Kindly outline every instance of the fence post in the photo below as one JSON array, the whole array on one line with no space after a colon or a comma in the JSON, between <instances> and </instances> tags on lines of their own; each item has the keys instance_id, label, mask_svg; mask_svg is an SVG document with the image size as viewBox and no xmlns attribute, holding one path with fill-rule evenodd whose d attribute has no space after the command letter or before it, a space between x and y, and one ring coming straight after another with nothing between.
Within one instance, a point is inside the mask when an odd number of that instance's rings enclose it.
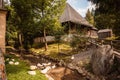
<instances>
[{"instance_id":1,"label":"fence post","mask_svg":"<svg viewBox=\"0 0 120 80\"><path fill-rule=\"evenodd\" d=\"M7 80L6 75L5 67L5 63L3 53L1 49L0 50L0 80Z\"/></svg>"}]
</instances>

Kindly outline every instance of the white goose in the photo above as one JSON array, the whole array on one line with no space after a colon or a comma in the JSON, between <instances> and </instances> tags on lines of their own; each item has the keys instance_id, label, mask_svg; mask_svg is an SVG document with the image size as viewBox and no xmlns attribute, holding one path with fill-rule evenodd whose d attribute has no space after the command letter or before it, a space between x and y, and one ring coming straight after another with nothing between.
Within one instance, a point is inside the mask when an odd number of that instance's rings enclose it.
<instances>
[{"instance_id":1,"label":"white goose","mask_svg":"<svg viewBox=\"0 0 120 80\"><path fill-rule=\"evenodd\" d=\"M13 64L18 65L19 65L19 62L16 62Z\"/></svg>"},{"instance_id":2,"label":"white goose","mask_svg":"<svg viewBox=\"0 0 120 80\"><path fill-rule=\"evenodd\" d=\"M42 67L43 65L39 63L37 65L38 67Z\"/></svg>"},{"instance_id":3,"label":"white goose","mask_svg":"<svg viewBox=\"0 0 120 80\"><path fill-rule=\"evenodd\" d=\"M9 61L11 59L7 58L6 61Z\"/></svg>"},{"instance_id":4,"label":"white goose","mask_svg":"<svg viewBox=\"0 0 120 80\"><path fill-rule=\"evenodd\" d=\"M47 71L51 69L51 67L49 66L45 68L46 69L41 70L41 73L45 74L45 73L49 72Z\"/></svg>"},{"instance_id":5,"label":"white goose","mask_svg":"<svg viewBox=\"0 0 120 80\"><path fill-rule=\"evenodd\" d=\"M32 75L36 75L36 72L34 71L28 71L28 74Z\"/></svg>"},{"instance_id":6,"label":"white goose","mask_svg":"<svg viewBox=\"0 0 120 80\"><path fill-rule=\"evenodd\" d=\"M15 59L10 59L13 61L15 61Z\"/></svg>"},{"instance_id":7,"label":"white goose","mask_svg":"<svg viewBox=\"0 0 120 80\"><path fill-rule=\"evenodd\" d=\"M56 66L54 65L50 67L52 67L52 69L56 68Z\"/></svg>"},{"instance_id":8,"label":"white goose","mask_svg":"<svg viewBox=\"0 0 120 80\"><path fill-rule=\"evenodd\" d=\"M51 65L51 62L50 62L46 65Z\"/></svg>"},{"instance_id":9,"label":"white goose","mask_svg":"<svg viewBox=\"0 0 120 80\"><path fill-rule=\"evenodd\" d=\"M49 64L46 63L42 63L43 66L47 66Z\"/></svg>"},{"instance_id":10,"label":"white goose","mask_svg":"<svg viewBox=\"0 0 120 80\"><path fill-rule=\"evenodd\" d=\"M32 66L31 64L30 69L33 70L37 69L37 67L33 65Z\"/></svg>"},{"instance_id":11,"label":"white goose","mask_svg":"<svg viewBox=\"0 0 120 80\"><path fill-rule=\"evenodd\" d=\"M9 61L9 64L12 65L15 63L13 61Z\"/></svg>"}]
</instances>

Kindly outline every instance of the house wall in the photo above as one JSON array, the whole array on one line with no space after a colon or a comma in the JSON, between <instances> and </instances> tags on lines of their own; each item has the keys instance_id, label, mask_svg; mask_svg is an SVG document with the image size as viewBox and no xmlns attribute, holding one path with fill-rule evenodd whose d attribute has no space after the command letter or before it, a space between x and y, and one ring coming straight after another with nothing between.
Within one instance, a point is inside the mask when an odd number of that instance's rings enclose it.
<instances>
[{"instance_id":1,"label":"house wall","mask_svg":"<svg viewBox=\"0 0 120 80\"><path fill-rule=\"evenodd\" d=\"M0 10L0 48L1 48L3 53L5 53L5 38L6 26L6 13L8 13L4 10Z\"/></svg>"},{"instance_id":2,"label":"house wall","mask_svg":"<svg viewBox=\"0 0 120 80\"><path fill-rule=\"evenodd\" d=\"M87 30L87 36L93 38L98 38L98 36L97 31L93 30L89 30L88 32Z\"/></svg>"}]
</instances>

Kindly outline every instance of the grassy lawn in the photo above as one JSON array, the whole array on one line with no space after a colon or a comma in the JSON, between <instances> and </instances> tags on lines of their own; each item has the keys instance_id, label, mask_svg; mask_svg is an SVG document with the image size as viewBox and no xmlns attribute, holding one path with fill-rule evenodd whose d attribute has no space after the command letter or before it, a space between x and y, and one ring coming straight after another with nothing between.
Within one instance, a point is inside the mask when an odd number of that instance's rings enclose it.
<instances>
[{"instance_id":1,"label":"grassy lawn","mask_svg":"<svg viewBox=\"0 0 120 80\"><path fill-rule=\"evenodd\" d=\"M19 62L19 65L10 65L8 62L10 61L6 61L6 71L8 80L46 80L48 79L44 76L46 75L41 74L39 70L36 70L36 73L38 74L34 75L30 75L26 72L29 71L29 64L23 60L21 60L18 58L12 55L13 56L10 55L5 56L8 58L9 57L11 59L16 59L14 60Z\"/></svg>"},{"instance_id":2,"label":"grassy lawn","mask_svg":"<svg viewBox=\"0 0 120 80\"><path fill-rule=\"evenodd\" d=\"M31 49L31 51L36 53L39 54L44 54L50 56L54 58L56 58L60 59L65 58L65 56L61 56L60 57L59 52L61 52L65 54L71 54L72 48L68 45L70 44L65 44L61 43L60 42L59 47L58 49L58 44L56 43L52 44L49 44L48 46L48 50L46 51L44 51L44 47L36 49L34 48Z\"/></svg>"}]
</instances>

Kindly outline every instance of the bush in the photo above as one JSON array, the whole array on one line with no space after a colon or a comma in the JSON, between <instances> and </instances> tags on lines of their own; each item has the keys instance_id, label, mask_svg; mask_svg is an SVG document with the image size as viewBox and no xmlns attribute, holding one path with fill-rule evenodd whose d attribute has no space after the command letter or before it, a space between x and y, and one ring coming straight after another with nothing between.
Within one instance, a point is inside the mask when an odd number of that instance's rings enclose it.
<instances>
[{"instance_id":1,"label":"bush","mask_svg":"<svg viewBox=\"0 0 120 80\"><path fill-rule=\"evenodd\" d=\"M82 37L74 35L70 43L70 46L74 49L85 49L86 48L87 38Z\"/></svg>"}]
</instances>

